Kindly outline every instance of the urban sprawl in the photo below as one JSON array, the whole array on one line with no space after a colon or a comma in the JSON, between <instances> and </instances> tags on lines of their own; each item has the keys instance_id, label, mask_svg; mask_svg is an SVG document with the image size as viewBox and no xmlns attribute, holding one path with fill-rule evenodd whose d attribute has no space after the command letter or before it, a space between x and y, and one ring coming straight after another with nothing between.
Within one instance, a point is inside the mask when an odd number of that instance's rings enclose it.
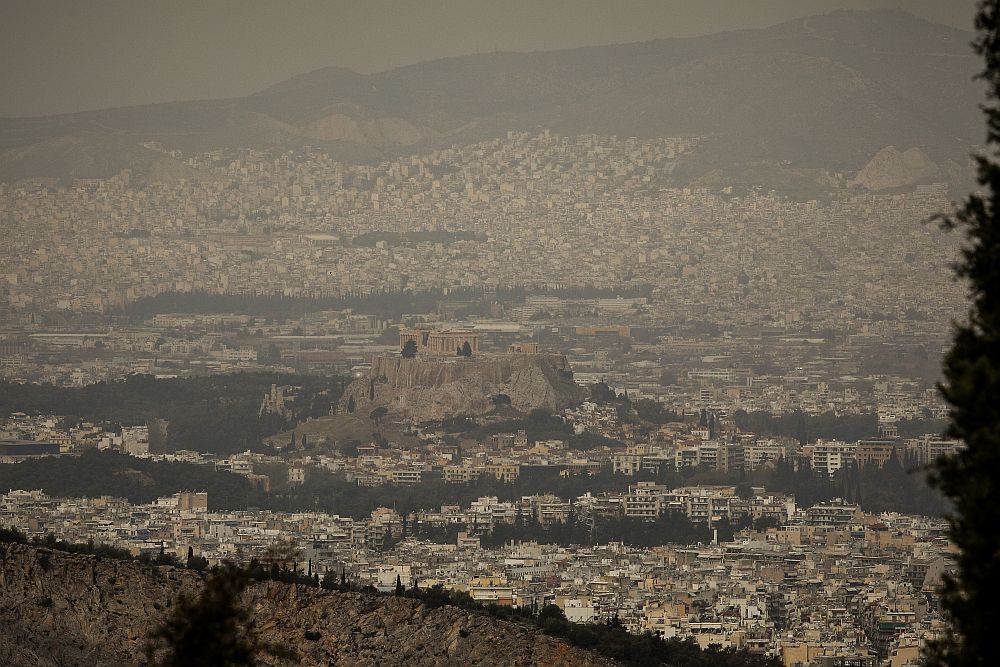
<instances>
[{"instance_id":1,"label":"urban sprawl","mask_svg":"<svg viewBox=\"0 0 1000 667\"><path fill-rule=\"evenodd\" d=\"M150 142L165 157L162 172L62 183L34 180L0 185L0 375L5 387L48 384L64 390L140 376L162 380L242 373L363 379L379 356L399 358L410 332L468 331L474 358L543 352L564 355L584 400L533 418L565 429L566 436L532 437L524 427L468 439L446 422L423 423L396 413L350 415L367 430L361 441L312 428L345 414L297 415L301 385L275 383L259 397L258 415L284 424L261 441L209 451L171 449L168 424L16 410L0 416L0 464L21 466L106 451L150 463L181 462L239 476L261 494L281 492L327 475L364 490L429 484L512 484L528 478L624 478L623 488L560 495L543 491L506 499L487 493L465 503L412 508L378 507L365 516L218 507L203 489L182 489L144 505L116 497L67 498L26 487L0 495L0 522L35 537L112 544L137 555L194 554L213 562L258 560L382 589L444 585L484 603L536 608L556 603L573 622L622 620L626 628L780 656L786 665L915 665L923 642L943 630L938 588L952 562L944 518L863 510L856 498L805 503L760 481L781 465L838 485L866 471L926 466L963 445L939 435L947 410L935 386L952 319L962 316L963 293L949 272L959 241L926 220L950 207L947 185L933 183L893 192L870 192L831 172L827 192L805 198L718 183L679 186L674 174L702 140L696 136L646 140L540 131L368 165L341 164L319 150L274 153L246 150L188 154ZM601 536L607 522L660 522L681 516L703 539L642 547ZM765 432L750 425L790 415L818 419L870 418L871 431L852 438ZM570 525L592 539L545 542L544 535ZM503 539L530 525L542 539Z\"/></svg>"}]
</instances>

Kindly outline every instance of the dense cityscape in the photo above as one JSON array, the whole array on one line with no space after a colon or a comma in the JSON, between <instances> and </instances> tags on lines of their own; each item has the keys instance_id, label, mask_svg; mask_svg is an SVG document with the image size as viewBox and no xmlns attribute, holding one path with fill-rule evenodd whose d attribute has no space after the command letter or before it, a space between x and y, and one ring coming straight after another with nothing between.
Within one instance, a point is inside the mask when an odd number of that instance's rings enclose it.
<instances>
[{"instance_id":1,"label":"dense cityscape","mask_svg":"<svg viewBox=\"0 0 1000 667\"><path fill-rule=\"evenodd\" d=\"M969 636L977 586L989 591L996 552L970 517L993 510L996 396L994 273L989 234L974 226L997 208L977 197L1000 181L990 150L954 108L982 91L950 83L968 68L971 33L899 11L848 12L832 1L832 14L708 35L563 50L454 56L363 75L337 66L302 74L243 97L120 107L0 121L0 489L0 635L0 663L32 665L594 665L696 667L939 667L991 664L952 660Z\"/></svg>"}]
</instances>

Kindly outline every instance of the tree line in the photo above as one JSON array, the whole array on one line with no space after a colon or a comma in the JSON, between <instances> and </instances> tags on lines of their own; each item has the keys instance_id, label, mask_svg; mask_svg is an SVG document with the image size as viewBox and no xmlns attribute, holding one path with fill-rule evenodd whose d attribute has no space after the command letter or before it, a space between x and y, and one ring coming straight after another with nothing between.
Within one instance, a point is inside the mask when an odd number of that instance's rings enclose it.
<instances>
[{"instance_id":1,"label":"tree line","mask_svg":"<svg viewBox=\"0 0 1000 667\"><path fill-rule=\"evenodd\" d=\"M873 413L868 413L837 415L831 411L815 416L798 411L777 415L761 411L749 412L738 410L732 414L734 422L741 431L767 436L780 436L794 438L803 444L820 439L833 439L847 441L878 437L878 416ZM903 419L896 423L900 437L915 437L930 433L939 434L944 431L947 422L929 417Z\"/></svg>"},{"instance_id":2,"label":"tree line","mask_svg":"<svg viewBox=\"0 0 1000 667\"><path fill-rule=\"evenodd\" d=\"M0 413L54 414L69 416L69 425L84 420L113 426L149 424L161 420L167 422L166 434L151 433L152 451L190 450L224 455L249 449L259 450L263 439L287 429L293 422L327 414L340 398L347 381L343 378L261 372L178 378L157 378L147 375L130 375L122 380L95 383L81 387L62 387L49 384L22 384L0 381ZM301 391L291 404L292 419L275 414L258 415L261 401L273 384L301 386Z\"/></svg>"}]
</instances>

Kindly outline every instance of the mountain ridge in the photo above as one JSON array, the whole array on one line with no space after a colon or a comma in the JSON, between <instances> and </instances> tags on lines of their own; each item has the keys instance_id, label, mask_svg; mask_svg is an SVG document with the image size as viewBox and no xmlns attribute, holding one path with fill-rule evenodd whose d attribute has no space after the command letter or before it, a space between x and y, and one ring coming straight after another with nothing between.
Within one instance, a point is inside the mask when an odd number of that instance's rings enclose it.
<instances>
[{"instance_id":1,"label":"mountain ridge","mask_svg":"<svg viewBox=\"0 0 1000 667\"><path fill-rule=\"evenodd\" d=\"M185 152L242 148L319 148L344 161L373 161L503 136L509 130L530 131L544 127L564 134L600 134L641 137L698 135L709 138L697 153L679 167L677 179L690 183L717 169L736 174L759 162L798 168L857 172L886 146L917 147L936 161L962 161L982 139L977 106L983 88L971 80L979 65L969 46L971 34L894 10L842 11L789 21L766 28L551 51L488 53L431 60L372 74L361 74L336 66L297 75L242 98L165 103L45 117L0 120L0 181L31 177L105 177L127 166L143 172L153 156L141 143L152 140ZM76 139L70 158L61 162L58 139Z\"/></svg>"}]
</instances>

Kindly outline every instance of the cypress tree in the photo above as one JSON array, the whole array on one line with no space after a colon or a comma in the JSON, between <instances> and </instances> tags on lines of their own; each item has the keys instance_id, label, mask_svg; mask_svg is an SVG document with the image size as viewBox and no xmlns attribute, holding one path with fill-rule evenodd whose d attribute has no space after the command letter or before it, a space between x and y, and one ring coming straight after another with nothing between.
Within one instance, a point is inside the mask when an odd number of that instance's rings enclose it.
<instances>
[{"instance_id":1,"label":"cypress tree","mask_svg":"<svg viewBox=\"0 0 1000 667\"><path fill-rule=\"evenodd\" d=\"M942 392L950 407L949 436L962 439L966 446L960 452L936 462L931 479L955 505L950 521L950 537L959 550L956 558L957 576L946 577L942 603L951 623L946 637L930 643L926 656L928 665L956 667L1000 665L1000 644L996 640L996 602L1000 597L1000 399L1000 165L995 158L1000 142L1000 0L981 0L976 18L977 38L973 44L975 51L984 58L985 66L979 77L987 83L987 102L983 109L986 117L988 150L976 158L980 193L969 196L953 215L942 220L946 227L963 229L967 236L955 273L969 285L971 306L967 321L956 325L952 346L945 360Z\"/></svg>"},{"instance_id":2,"label":"cypress tree","mask_svg":"<svg viewBox=\"0 0 1000 667\"><path fill-rule=\"evenodd\" d=\"M147 648L147 658L150 663L162 667L233 667L254 665L261 646L249 611L240 604L239 596L249 581L244 573L233 567L216 573L208 578L200 596L196 598L182 596L167 619L151 635Z\"/></svg>"}]
</instances>

